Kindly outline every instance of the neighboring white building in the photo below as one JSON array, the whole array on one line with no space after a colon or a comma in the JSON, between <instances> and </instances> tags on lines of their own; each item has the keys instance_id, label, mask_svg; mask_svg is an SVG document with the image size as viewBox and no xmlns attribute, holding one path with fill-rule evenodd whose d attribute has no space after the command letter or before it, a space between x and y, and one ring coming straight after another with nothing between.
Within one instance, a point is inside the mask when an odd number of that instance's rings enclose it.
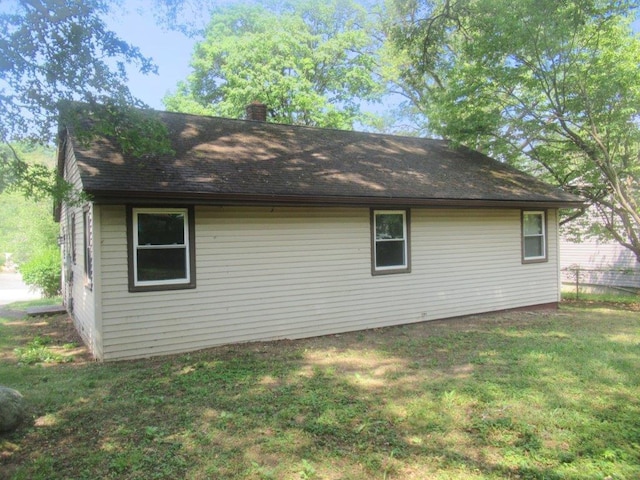
<instances>
[{"instance_id":1,"label":"neighboring white building","mask_svg":"<svg viewBox=\"0 0 640 480\"><path fill-rule=\"evenodd\" d=\"M64 242L64 300L80 333L98 360L114 360L183 352L229 343L314 336L509 309L555 307L560 299L557 208L581 205L581 200L472 150L451 148L445 141L300 127L161 112L147 112L166 124L175 153L157 158L134 158L121 154L112 141L103 137L87 145L78 142L71 128L62 129L58 171L92 199L83 206L61 205L59 216Z\"/></svg>"},{"instance_id":2,"label":"neighboring white building","mask_svg":"<svg viewBox=\"0 0 640 480\"><path fill-rule=\"evenodd\" d=\"M572 241L568 235L561 235L560 244L562 280L564 284L576 285L576 279L580 287L603 287L617 289L629 289L633 290L640 289L640 264L633 253L616 242L599 240L594 238L583 239L579 242Z\"/></svg>"}]
</instances>

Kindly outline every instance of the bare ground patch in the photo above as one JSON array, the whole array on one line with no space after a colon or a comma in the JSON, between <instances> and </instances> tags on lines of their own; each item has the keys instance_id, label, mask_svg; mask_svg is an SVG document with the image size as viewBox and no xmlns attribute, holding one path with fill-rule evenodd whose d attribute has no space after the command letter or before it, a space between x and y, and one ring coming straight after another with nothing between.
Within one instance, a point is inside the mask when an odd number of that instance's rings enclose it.
<instances>
[{"instance_id":1,"label":"bare ground patch","mask_svg":"<svg viewBox=\"0 0 640 480\"><path fill-rule=\"evenodd\" d=\"M75 328L71 319L68 314L61 314L31 317L21 312L13 311L9 320L4 323L5 328L11 331L9 333L13 340L13 343L0 348L0 361L19 362L15 350L27 345L36 338L47 339L46 347L56 354L65 358L65 362L81 364L92 360L91 356ZM7 319L6 311L3 311L3 316Z\"/></svg>"}]
</instances>

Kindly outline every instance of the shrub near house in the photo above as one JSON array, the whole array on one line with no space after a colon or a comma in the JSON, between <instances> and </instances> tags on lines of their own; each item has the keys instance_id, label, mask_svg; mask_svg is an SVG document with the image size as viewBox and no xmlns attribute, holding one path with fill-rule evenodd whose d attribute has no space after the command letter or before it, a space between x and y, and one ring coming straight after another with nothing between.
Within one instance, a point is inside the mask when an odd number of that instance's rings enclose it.
<instances>
[{"instance_id":1,"label":"shrub near house","mask_svg":"<svg viewBox=\"0 0 640 480\"><path fill-rule=\"evenodd\" d=\"M39 289L46 298L51 298L60 294L61 287L60 253L58 247L53 247L41 251L35 254L31 259L20 266L19 270L25 283L33 288Z\"/></svg>"}]
</instances>

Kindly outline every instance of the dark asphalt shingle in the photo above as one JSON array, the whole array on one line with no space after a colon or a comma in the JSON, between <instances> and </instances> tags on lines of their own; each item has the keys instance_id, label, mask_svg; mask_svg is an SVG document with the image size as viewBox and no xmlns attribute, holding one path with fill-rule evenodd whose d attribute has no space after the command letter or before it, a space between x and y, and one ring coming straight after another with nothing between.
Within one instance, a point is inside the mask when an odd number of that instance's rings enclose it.
<instances>
[{"instance_id":1,"label":"dark asphalt shingle","mask_svg":"<svg viewBox=\"0 0 640 480\"><path fill-rule=\"evenodd\" d=\"M164 112L148 112L166 124L175 154L154 158L134 158L122 155L111 141L103 137L84 147L74 140L73 132L69 133L80 170L84 189L95 196L163 196L225 200L245 196L264 201L286 198L311 199L310 203L327 201L347 203L390 200L404 201L407 205L457 201L471 205L479 202L538 203L553 205L578 204L580 199L477 152L464 148L453 148L446 141L429 139L293 126Z\"/></svg>"}]
</instances>

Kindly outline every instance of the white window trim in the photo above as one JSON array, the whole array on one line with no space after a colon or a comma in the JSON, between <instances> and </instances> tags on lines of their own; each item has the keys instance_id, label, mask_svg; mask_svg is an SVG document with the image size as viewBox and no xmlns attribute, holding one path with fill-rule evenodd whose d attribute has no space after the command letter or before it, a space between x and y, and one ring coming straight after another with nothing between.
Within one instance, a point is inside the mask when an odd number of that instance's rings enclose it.
<instances>
[{"instance_id":1,"label":"white window trim","mask_svg":"<svg viewBox=\"0 0 640 480\"><path fill-rule=\"evenodd\" d=\"M408 233L407 218L407 210L373 210L372 241L373 239L373 263L374 271L377 272L408 271L409 267ZM377 246L378 242L393 241L398 241L398 239L377 239L377 215L381 215L383 214L401 214L403 219L403 254L404 262L402 265L382 266L377 266Z\"/></svg>"},{"instance_id":2,"label":"white window trim","mask_svg":"<svg viewBox=\"0 0 640 480\"><path fill-rule=\"evenodd\" d=\"M522 249L522 255L524 263L525 262L547 261L547 236L546 215L546 211L542 210L526 210L522 212L522 240L523 244ZM525 235L525 215L540 215L542 222L542 233L534 235ZM526 249L525 247L527 238L535 238L542 237L542 256L526 256Z\"/></svg>"},{"instance_id":3,"label":"white window trim","mask_svg":"<svg viewBox=\"0 0 640 480\"><path fill-rule=\"evenodd\" d=\"M190 250L189 225L189 208L132 208L132 215L133 241L133 265L134 287L149 287L179 285L186 285L191 283L191 264L190 260L192 253ZM138 280L138 268L137 251L147 249L172 249L185 249L186 278L165 280L143 281ZM138 244L138 214L180 214L184 215L183 227L184 231L184 245L155 245L151 246Z\"/></svg>"}]
</instances>

